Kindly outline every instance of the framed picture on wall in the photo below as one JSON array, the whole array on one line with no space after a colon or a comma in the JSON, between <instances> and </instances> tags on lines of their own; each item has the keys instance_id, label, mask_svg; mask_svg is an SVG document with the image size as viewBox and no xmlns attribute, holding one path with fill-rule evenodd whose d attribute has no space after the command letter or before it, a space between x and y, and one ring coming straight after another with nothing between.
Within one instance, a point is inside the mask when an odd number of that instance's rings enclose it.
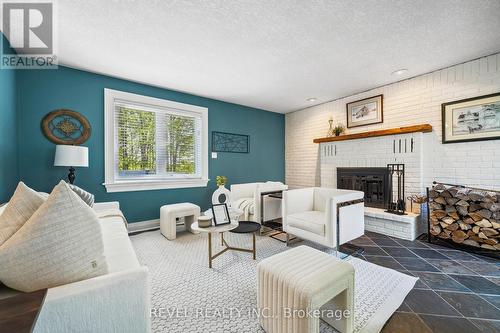
<instances>
[{"instance_id":1,"label":"framed picture on wall","mask_svg":"<svg viewBox=\"0 0 500 333\"><path fill-rule=\"evenodd\" d=\"M380 123L384 122L383 121L383 94L376 96L348 103L347 103L346 107L347 111L347 127L350 128Z\"/></svg>"},{"instance_id":2,"label":"framed picture on wall","mask_svg":"<svg viewBox=\"0 0 500 333\"><path fill-rule=\"evenodd\" d=\"M347 110L347 128L376 124L384 122L384 95L379 95L349 103L346 104Z\"/></svg>"},{"instance_id":3,"label":"framed picture on wall","mask_svg":"<svg viewBox=\"0 0 500 333\"><path fill-rule=\"evenodd\" d=\"M442 104L442 141L444 144L451 143L465 142L487 140L500 139L500 92L495 94L485 95L472 98L455 101Z\"/></svg>"}]
</instances>

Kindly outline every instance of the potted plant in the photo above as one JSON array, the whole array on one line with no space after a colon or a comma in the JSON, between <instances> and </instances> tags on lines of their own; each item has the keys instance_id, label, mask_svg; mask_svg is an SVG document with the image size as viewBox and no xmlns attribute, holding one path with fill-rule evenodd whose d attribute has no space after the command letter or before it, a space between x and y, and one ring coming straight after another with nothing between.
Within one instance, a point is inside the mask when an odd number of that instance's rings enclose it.
<instances>
[{"instance_id":1,"label":"potted plant","mask_svg":"<svg viewBox=\"0 0 500 333\"><path fill-rule=\"evenodd\" d=\"M338 125L334 127L333 131L334 131L335 136L339 136L343 133L345 132L345 128L342 124L338 124Z\"/></svg>"},{"instance_id":2,"label":"potted plant","mask_svg":"<svg viewBox=\"0 0 500 333\"><path fill-rule=\"evenodd\" d=\"M231 201L230 198L231 193L225 186L228 180L226 176L216 176L216 183L218 187L212 196L212 204L216 204L225 203L229 205Z\"/></svg>"}]
</instances>

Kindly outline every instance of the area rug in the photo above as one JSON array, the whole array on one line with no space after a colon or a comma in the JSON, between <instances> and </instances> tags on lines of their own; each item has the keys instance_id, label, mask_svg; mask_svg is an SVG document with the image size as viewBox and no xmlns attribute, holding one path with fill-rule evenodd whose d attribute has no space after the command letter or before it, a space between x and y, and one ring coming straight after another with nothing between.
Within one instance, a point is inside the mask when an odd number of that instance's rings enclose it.
<instances>
[{"instance_id":1,"label":"area rug","mask_svg":"<svg viewBox=\"0 0 500 333\"><path fill-rule=\"evenodd\" d=\"M256 310L256 265L262 259L287 250L286 245L269 237L257 236L257 261L252 260L249 253L229 251L214 260L212 269L208 268L207 258L208 254L207 234L180 233L175 241L169 241L161 235L158 230L130 236L140 262L150 269L152 288L152 332L249 332L264 332L259 325ZM418 279L393 270L372 264L357 258L349 257L347 261L355 267L355 333L375 333L380 331L384 324L401 304ZM251 248L251 239L250 235L227 234L226 239L230 245ZM335 251L302 240L292 245L308 245L333 255ZM330 326L321 320L320 333L337 332ZM213 242L215 252L221 249L219 239L215 238Z\"/></svg>"}]
</instances>

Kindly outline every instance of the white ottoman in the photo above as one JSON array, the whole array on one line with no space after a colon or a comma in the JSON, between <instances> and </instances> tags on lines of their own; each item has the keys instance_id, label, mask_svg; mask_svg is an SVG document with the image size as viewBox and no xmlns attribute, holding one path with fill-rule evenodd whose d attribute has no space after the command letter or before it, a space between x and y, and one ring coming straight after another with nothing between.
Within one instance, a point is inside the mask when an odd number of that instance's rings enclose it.
<instances>
[{"instance_id":1,"label":"white ottoman","mask_svg":"<svg viewBox=\"0 0 500 333\"><path fill-rule=\"evenodd\" d=\"M193 233L194 233L191 229L191 224L196 221L200 214L200 207L194 204L190 203L180 203L176 204L165 205L160 208L160 230L163 236L164 236L169 240L174 240L176 237L176 218L185 217L185 229Z\"/></svg>"},{"instance_id":2,"label":"white ottoman","mask_svg":"<svg viewBox=\"0 0 500 333\"><path fill-rule=\"evenodd\" d=\"M319 333L320 317L340 332L353 332L354 326L354 269L352 265L320 251L306 246L300 246L262 260L257 267L258 288L257 305L260 312L259 320L261 325L267 333Z\"/></svg>"}]
</instances>

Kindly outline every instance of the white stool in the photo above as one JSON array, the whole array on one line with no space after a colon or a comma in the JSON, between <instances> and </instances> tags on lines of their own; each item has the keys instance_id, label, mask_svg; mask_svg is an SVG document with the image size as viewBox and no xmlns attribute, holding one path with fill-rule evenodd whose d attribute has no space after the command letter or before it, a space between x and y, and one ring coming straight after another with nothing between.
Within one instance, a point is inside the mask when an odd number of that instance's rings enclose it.
<instances>
[{"instance_id":1,"label":"white stool","mask_svg":"<svg viewBox=\"0 0 500 333\"><path fill-rule=\"evenodd\" d=\"M257 304L259 311L260 324L267 333L319 333L320 318L342 333L352 333L354 328L354 269L352 265L320 251L306 246L300 246L272 256L261 261L257 267L258 289Z\"/></svg>"},{"instance_id":2,"label":"white stool","mask_svg":"<svg viewBox=\"0 0 500 333\"><path fill-rule=\"evenodd\" d=\"M194 233L191 228L191 224L196 221L200 214L200 207L194 204L190 203L180 203L176 204L165 205L160 208L160 230L163 236L164 236L169 240L174 240L176 237L176 218L185 217L185 227L187 231Z\"/></svg>"}]
</instances>

